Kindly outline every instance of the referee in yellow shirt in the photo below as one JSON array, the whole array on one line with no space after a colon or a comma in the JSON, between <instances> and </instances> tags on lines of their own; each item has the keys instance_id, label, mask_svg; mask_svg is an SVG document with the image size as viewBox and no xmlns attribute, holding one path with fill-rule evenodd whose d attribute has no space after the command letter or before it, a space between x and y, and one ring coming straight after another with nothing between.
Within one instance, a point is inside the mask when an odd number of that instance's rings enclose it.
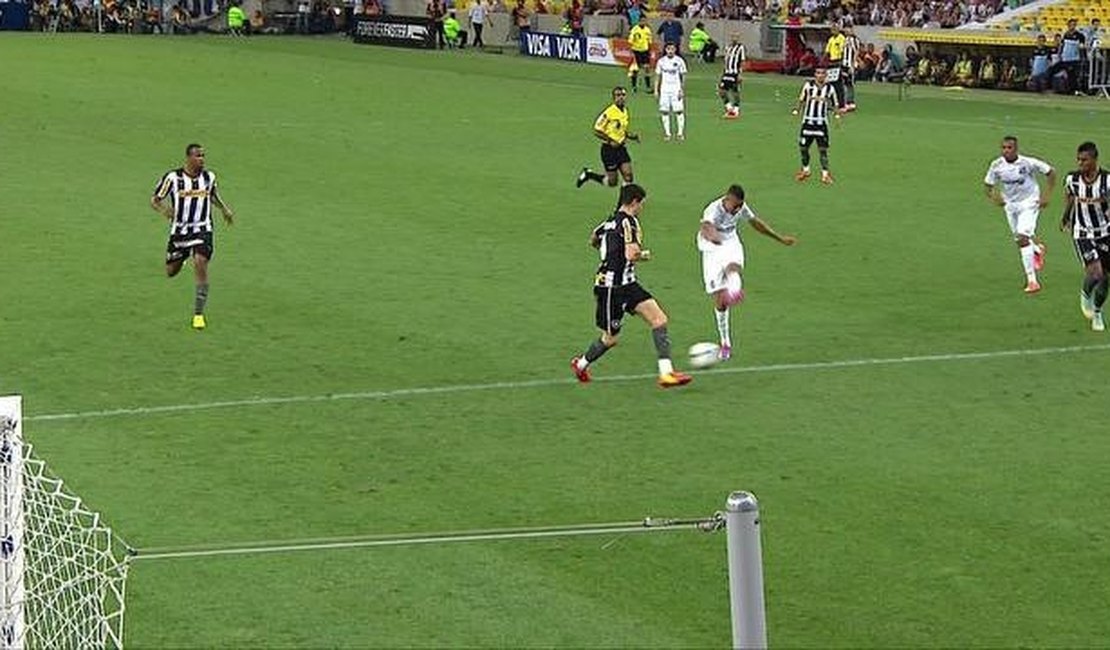
<instances>
[{"instance_id":1,"label":"referee in yellow shirt","mask_svg":"<svg viewBox=\"0 0 1110 650\"><path fill-rule=\"evenodd\" d=\"M844 108L845 89L843 76L844 72L841 66L847 39L839 22L834 22L831 26L832 33L826 43L824 56L827 67L827 81L836 91L839 108Z\"/></svg>"},{"instance_id":2,"label":"referee in yellow shirt","mask_svg":"<svg viewBox=\"0 0 1110 650\"><path fill-rule=\"evenodd\" d=\"M634 59L628 70L632 92L637 92L638 71L643 70L644 74L645 87L650 95L653 87L651 77L651 50L653 35L646 16L641 16L639 23L630 30L629 37L629 43Z\"/></svg>"},{"instance_id":3,"label":"referee in yellow shirt","mask_svg":"<svg viewBox=\"0 0 1110 650\"><path fill-rule=\"evenodd\" d=\"M632 161L626 147L626 140L639 141L639 136L629 131L629 113L626 106L627 90L620 86L613 88L612 95L613 101L598 117L594 124L594 135L601 140L600 156L605 170L605 175L584 167L577 179L576 186L580 188L586 181L592 181L612 187L616 186L618 181L618 170L626 185L633 182Z\"/></svg>"}]
</instances>

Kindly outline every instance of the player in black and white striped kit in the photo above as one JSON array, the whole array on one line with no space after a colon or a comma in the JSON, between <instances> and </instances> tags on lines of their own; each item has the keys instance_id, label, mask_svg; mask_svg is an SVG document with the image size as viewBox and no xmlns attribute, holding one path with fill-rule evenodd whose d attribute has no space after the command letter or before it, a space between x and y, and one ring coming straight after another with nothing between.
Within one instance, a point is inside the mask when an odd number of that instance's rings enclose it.
<instances>
[{"instance_id":1,"label":"player in black and white striped kit","mask_svg":"<svg viewBox=\"0 0 1110 650\"><path fill-rule=\"evenodd\" d=\"M1110 271L1110 172L1099 167L1097 146L1092 142L1084 142L1077 148L1077 159L1078 169L1068 174L1065 180L1065 207L1061 222L1061 230L1071 230L1076 251L1085 268L1085 275L1080 295L1080 305L1083 315L1090 320L1092 330L1100 332L1105 330L1103 307L1110 289L1110 280L1107 276Z\"/></svg>"},{"instance_id":2,"label":"player in black and white striped kit","mask_svg":"<svg viewBox=\"0 0 1110 650\"><path fill-rule=\"evenodd\" d=\"M727 119L736 119L741 115L740 98L740 91L742 83L742 66L745 59L745 50L738 33L732 33L730 43L724 54L724 66L718 87L718 93L724 104L725 112L723 116Z\"/></svg>"},{"instance_id":3,"label":"player in black and white striped kit","mask_svg":"<svg viewBox=\"0 0 1110 650\"><path fill-rule=\"evenodd\" d=\"M845 37L840 65L840 77L843 90L842 97L839 97L839 106L846 111L852 111L856 110L854 82L855 78L856 62L861 46L860 39L854 34L854 30L850 24L846 24L842 30Z\"/></svg>"},{"instance_id":4,"label":"player in black and white striped kit","mask_svg":"<svg viewBox=\"0 0 1110 650\"><path fill-rule=\"evenodd\" d=\"M826 68L818 67L815 72L814 79L806 81L799 95L793 115L802 115L802 121L799 137L799 142L802 168L795 176L797 181L804 182L811 176L810 165L810 148L813 143L817 143L822 171L821 182L828 185L834 182L828 168L829 133L828 129L830 108L835 119L839 119L842 111L838 107L838 98L835 88L826 82Z\"/></svg>"},{"instance_id":5,"label":"player in black and white striped kit","mask_svg":"<svg viewBox=\"0 0 1110 650\"><path fill-rule=\"evenodd\" d=\"M204 312L209 291L208 264L213 254L213 233L212 206L219 208L227 225L233 224L234 213L222 200L218 193L215 173L205 169L205 151L200 144L189 144L186 148L186 161L183 167L169 171L162 177L151 198L151 207L170 222L170 233L165 260L167 277L177 276L189 256L193 258L196 280L194 311L192 327L198 331L207 327Z\"/></svg>"},{"instance_id":6,"label":"player in black and white striped kit","mask_svg":"<svg viewBox=\"0 0 1110 650\"><path fill-rule=\"evenodd\" d=\"M650 259L650 252L642 247L641 213L647 194L643 188L635 184L628 184L621 187L618 210L594 229L590 237L590 245L598 249L601 261L595 276L594 291L596 305L595 322L601 333L583 353L571 359L571 369L580 383L591 382L590 366L618 343L624 314L637 314L649 325L656 349L659 375L657 384L662 388L682 386L690 382L692 377L673 368L667 315L651 294L639 284L636 272L636 264Z\"/></svg>"}]
</instances>

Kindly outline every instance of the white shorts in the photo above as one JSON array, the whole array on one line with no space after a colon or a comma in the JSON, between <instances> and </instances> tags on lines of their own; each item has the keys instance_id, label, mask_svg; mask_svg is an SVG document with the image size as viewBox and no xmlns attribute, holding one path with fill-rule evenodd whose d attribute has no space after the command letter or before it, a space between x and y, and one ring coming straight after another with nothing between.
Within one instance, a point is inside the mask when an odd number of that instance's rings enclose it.
<instances>
[{"instance_id":1,"label":"white shorts","mask_svg":"<svg viewBox=\"0 0 1110 650\"><path fill-rule=\"evenodd\" d=\"M661 90L659 97L659 112L684 112L684 102L677 91L669 91Z\"/></svg>"},{"instance_id":2,"label":"white shorts","mask_svg":"<svg viewBox=\"0 0 1110 650\"><path fill-rule=\"evenodd\" d=\"M1039 204L1035 201L1027 201L1019 203L1007 203L1005 207L1006 216L1013 234L1033 237L1036 231L1039 212Z\"/></svg>"},{"instance_id":3,"label":"white shorts","mask_svg":"<svg viewBox=\"0 0 1110 650\"><path fill-rule=\"evenodd\" d=\"M744 265L745 257L743 246L739 238L734 237L723 240L721 244L714 244L705 239L699 234L697 238L697 245L702 257L703 277L706 293L712 294L727 288L726 270L729 265L736 264L742 269ZM743 287L734 287L730 289L737 290Z\"/></svg>"}]
</instances>

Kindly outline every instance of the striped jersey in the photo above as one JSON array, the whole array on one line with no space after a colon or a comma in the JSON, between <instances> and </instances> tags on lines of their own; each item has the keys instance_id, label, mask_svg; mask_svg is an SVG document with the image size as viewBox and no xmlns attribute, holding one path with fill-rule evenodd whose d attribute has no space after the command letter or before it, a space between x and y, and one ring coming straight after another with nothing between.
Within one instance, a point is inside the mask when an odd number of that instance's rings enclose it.
<instances>
[{"instance_id":1,"label":"striped jersey","mask_svg":"<svg viewBox=\"0 0 1110 650\"><path fill-rule=\"evenodd\" d=\"M642 232L637 218L618 210L608 219L597 226L594 230L599 242L599 251L601 262L596 273L595 286L605 287L624 286L637 281L634 262L626 258L625 245L631 243L642 244Z\"/></svg>"},{"instance_id":2,"label":"striped jersey","mask_svg":"<svg viewBox=\"0 0 1110 650\"><path fill-rule=\"evenodd\" d=\"M860 48L860 39L853 34L845 35L840 66L849 71L854 71L856 61Z\"/></svg>"},{"instance_id":3,"label":"striped jersey","mask_svg":"<svg viewBox=\"0 0 1110 650\"><path fill-rule=\"evenodd\" d=\"M1110 202L1110 172L1100 168L1095 178L1091 181L1086 180L1081 172L1075 171L1068 174L1065 180L1065 192L1072 202L1070 216L1073 226L1073 238L1078 239L1094 239L1110 236Z\"/></svg>"},{"instance_id":4,"label":"striped jersey","mask_svg":"<svg viewBox=\"0 0 1110 650\"><path fill-rule=\"evenodd\" d=\"M211 171L203 170L195 176L190 176L182 167L165 173L155 190L154 196L159 202L170 196L173 206L173 216L170 235L187 235L212 232L213 228L212 215L212 199L217 196L216 175Z\"/></svg>"},{"instance_id":5,"label":"striped jersey","mask_svg":"<svg viewBox=\"0 0 1110 650\"><path fill-rule=\"evenodd\" d=\"M828 126L828 113L830 105L834 107L838 105L838 98L835 88L828 83L819 85L814 80L809 80L804 85L798 99L803 102L802 115L803 126Z\"/></svg>"},{"instance_id":6,"label":"striped jersey","mask_svg":"<svg viewBox=\"0 0 1110 650\"><path fill-rule=\"evenodd\" d=\"M724 75L737 78L741 75L742 69L742 65L745 59L745 50L742 44L731 44L725 51L724 56Z\"/></svg>"}]
</instances>

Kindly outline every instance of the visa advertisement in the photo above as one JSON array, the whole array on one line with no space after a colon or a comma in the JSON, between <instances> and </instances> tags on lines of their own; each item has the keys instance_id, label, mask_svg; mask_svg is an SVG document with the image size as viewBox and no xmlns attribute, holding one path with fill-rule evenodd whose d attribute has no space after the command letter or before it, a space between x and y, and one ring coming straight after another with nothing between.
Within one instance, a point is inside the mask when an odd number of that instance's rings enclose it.
<instances>
[{"instance_id":1,"label":"visa advertisement","mask_svg":"<svg viewBox=\"0 0 1110 650\"><path fill-rule=\"evenodd\" d=\"M522 54L529 56L595 64L627 67L635 59L627 40L622 38L600 37L581 37L565 34L530 32L521 35L520 48ZM659 53L657 46L653 45L651 51L650 65L654 65Z\"/></svg>"}]
</instances>

